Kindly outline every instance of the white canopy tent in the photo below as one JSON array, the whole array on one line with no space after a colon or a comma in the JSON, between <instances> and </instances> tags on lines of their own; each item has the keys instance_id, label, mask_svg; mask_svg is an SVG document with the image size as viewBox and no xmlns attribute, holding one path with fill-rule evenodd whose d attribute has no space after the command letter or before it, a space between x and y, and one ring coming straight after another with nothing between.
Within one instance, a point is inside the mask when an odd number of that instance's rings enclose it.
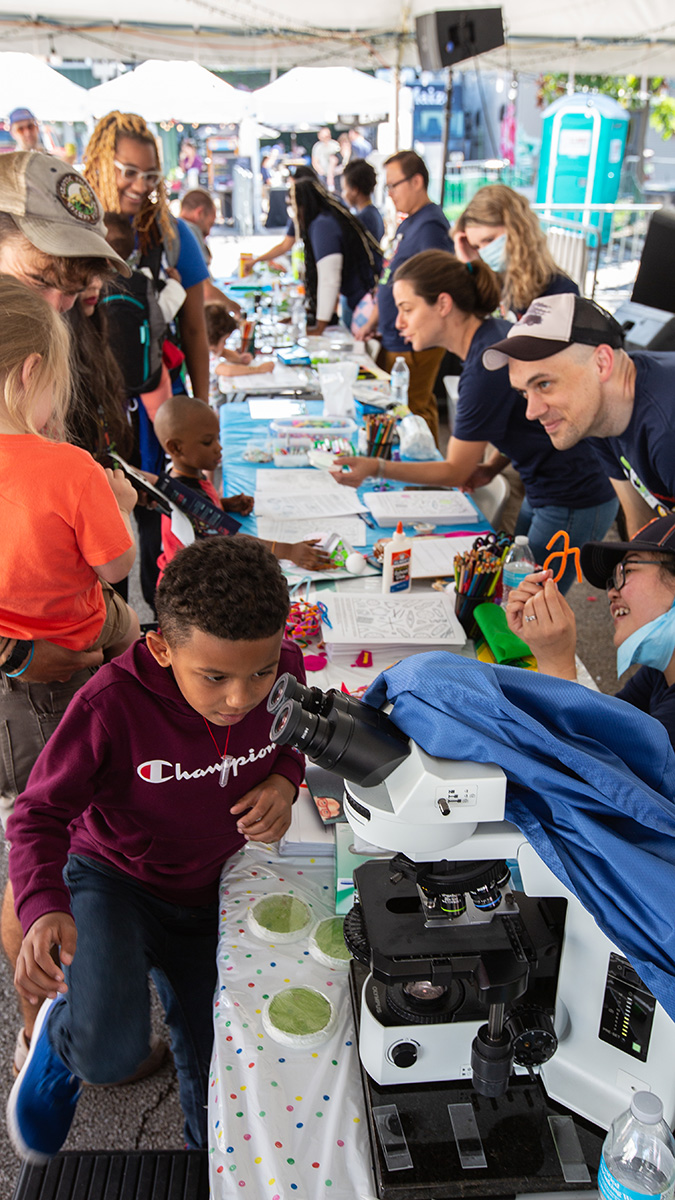
<instances>
[{"instance_id":1,"label":"white canopy tent","mask_svg":"<svg viewBox=\"0 0 675 1200\"><path fill-rule=\"evenodd\" d=\"M393 86L348 66L315 68L311 67L295 67L270 84L254 92L249 99L249 109L259 120L271 122L280 128L289 128L298 131L304 127L337 123L340 118L347 116L363 123L388 116L395 103Z\"/></svg>"},{"instance_id":2,"label":"white canopy tent","mask_svg":"<svg viewBox=\"0 0 675 1200\"><path fill-rule=\"evenodd\" d=\"M135 69L89 91L88 96L93 116L98 118L113 110L139 113L146 121L155 122L165 121L175 117L186 123L204 124L208 123L237 124L244 113L246 94L236 89L194 61L169 61L152 59L143 63Z\"/></svg>"},{"instance_id":3,"label":"white canopy tent","mask_svg":"<svg viewBox=\"0 0 675 1200\"><path fill-rule=\"evenodd\" d=\"M64 121L71 123L77 121L89 121L91 114L87 90L76 85L43 62L28 53L9 52L0 54L0 115L7 117L12 110L18 107L29 107L40 122Z\"/></svg>"},{"instance_id":4,"label":"white canopy tent","mask_svg":"<svg viewBox=\"0 0 675 1200\"><path fill-rule=\"evenodd\" d=\"M417 62L413 17L436 7L427 0L342 0L341 4L319 9L315 0L258 0L222 7L208 0L163 0L160 14L156 0L117 0L113 12L95 0L41 0L40 15L18 14L16 0L0 0L0 28L4 44L12 49L71 58L146 59L151 56L195 60L207 65L239 69L247 67L284 68L300 65L347 65L365 68ZM503 8L507 37L507 47L482 58L485 65L536 73L544 70L675 75L675 7L671 0L572 0L563 5L533 0L503 0ZM446 7L483 7L488 0L461 0Z\"/></svg>"}]
</instances>

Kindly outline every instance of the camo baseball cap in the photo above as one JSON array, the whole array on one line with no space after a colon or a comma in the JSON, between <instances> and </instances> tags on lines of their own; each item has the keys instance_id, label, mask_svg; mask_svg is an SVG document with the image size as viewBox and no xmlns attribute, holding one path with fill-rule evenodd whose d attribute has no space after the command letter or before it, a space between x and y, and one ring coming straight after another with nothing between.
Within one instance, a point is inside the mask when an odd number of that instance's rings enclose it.
<instances>
[{"instance_id":1,"label":"camo baseball cap","mask_svg":"<svg viewBox=\"0 0 675 1200\"><path fill-rule=\"evenodd\" d=\"M40 152L29 151L0 154L0 212L10 215L23 234L37 249L54 256L70 258L89 257L106 259L122 274L129 276L131 272L124 260L116 253L106 240L106 229L100 204L93 190L82 174L59 158Z\"/></svg>"}]
</instances>

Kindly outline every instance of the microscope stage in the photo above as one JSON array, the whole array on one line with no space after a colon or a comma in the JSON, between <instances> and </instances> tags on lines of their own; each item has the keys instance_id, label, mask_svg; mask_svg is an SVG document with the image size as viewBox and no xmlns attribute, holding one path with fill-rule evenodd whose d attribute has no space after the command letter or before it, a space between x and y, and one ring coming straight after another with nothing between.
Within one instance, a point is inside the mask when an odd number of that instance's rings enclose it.
<instances>
[{"instance_id":1,"label":"microscope stage","mask_svg":"<svg viewBox=\"0 0 675 1200\"><path fill-rule=\"evenodd\" d=\"M482 1197L510 1197L567 1191L596 1196L596 1177L605 1132L547 1099L543 1086L526 1076L514 1076L507 1094L498 1100L482 1098L473 1089L470 1079L403 1086L379 1086L361 1069L377 1191L380 1200L478 1200ZM394 1105L412 1164L401 1169L388 1169L382 1141L380 1109ZM486 1166L463 1167L448 1106L462 1105L473 1110L478 1137L467 1139L468 1159L482 1152ZM550 1127L549 1116L573 1120L572 1141L576 1130L580 1163L567 1165L565 1178ZM369 972L354 960L349 967L352 1003L358 1030L362 987ZM402 1147L395 1137L392 1144L395 1154ZM572 1183L573 1176L587 1176L583 1181Z\"/></svg>"}]
</instances>

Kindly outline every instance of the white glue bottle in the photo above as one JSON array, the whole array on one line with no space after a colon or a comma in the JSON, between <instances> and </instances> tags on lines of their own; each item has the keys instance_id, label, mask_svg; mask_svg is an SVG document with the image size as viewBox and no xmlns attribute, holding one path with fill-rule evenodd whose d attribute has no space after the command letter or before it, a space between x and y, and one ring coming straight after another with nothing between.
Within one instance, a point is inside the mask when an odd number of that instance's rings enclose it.
<instances>
[{"instance_id":1,"label":"white glue bottle","mask_svg":"<svg viewBox=\"0 0 675 1200\"><path fill-rule=\"evenodd\" d=\"M382 581L382 592L386 594L407 591L411 586L411 572L412 540L404 534L402 523L399 522L394 533L392 540L386 544L384 551Z\"/></svg>"}]
</instances>

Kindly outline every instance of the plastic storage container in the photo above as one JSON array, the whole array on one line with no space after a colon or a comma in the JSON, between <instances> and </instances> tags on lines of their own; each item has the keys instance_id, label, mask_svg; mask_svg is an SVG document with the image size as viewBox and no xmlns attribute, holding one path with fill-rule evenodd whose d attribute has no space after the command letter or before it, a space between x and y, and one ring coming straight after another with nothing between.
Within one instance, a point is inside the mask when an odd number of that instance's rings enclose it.
<instances>
[{"instance_id":1,"label":"plastic storage container","mask_svg":"<svg viewBox=\"0 0 675 1200\"><path fill-rule=\"evenodd\" d=\"M502 606L506 607L510 591L518 586L526 576L537 568L526 536L518 535L508 553L503 566L502 575Z\"/></svg>"},{"instance_id":2,"label":"plastic storage container","mask_svg":"<svg viewBox=\"0 0 675 1200\"><path fill-rule=\"evenodd\" d=\"M394 362L390 375L390 398L392 402L407 406L410 374L408 366L404 358L400 355Z\"/></svg>"},{"instance_id":3,"label":"plastic storage container","mask_svg":"<svg viewBox=\"0 0 675 1200\"><path fill-rule=\"evenodd\" d=\"M657 1196L672 1200L675 1184L675 1140L663 1117L662 1101L651 1092L638 1092L633 1095L629 1109L620 1114L612 1123L603 1146L598 1177L598 1187L601 1200L633 1200L645 1196Z\"/></svg>"}]
</instances>

